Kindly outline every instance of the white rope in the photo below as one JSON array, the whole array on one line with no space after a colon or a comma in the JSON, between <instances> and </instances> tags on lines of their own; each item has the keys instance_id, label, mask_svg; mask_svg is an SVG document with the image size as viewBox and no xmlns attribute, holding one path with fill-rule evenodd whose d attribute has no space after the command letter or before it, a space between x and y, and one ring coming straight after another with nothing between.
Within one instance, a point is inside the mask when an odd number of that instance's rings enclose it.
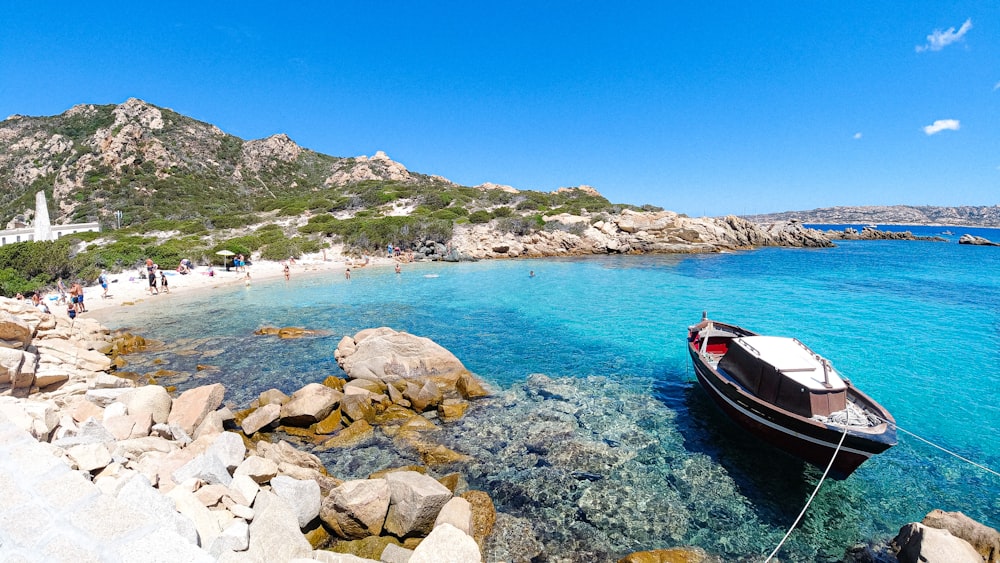
<instances>
[{"instance_id":1,"label":"white rope","mask_svg":"<svg viewBox=\"0 0 1000 563\"><path fill-rule=\"evenodd\" d=\"M985 471L997 476L1000 477L1000 472L973 461L945 448L926 439L914 433L900 427L893 422L885 421L895 426L899 430L917 439L942 451L959 459Z\"/></svg>"},{"instance_id":2,"label":"white rope","mask_svg":"<svg viewBox=\"0 0 1000 563\"><path fill-rule=\"evenodd\" d=\"M840 440L822 476L817 485L796 519L788 530L783 538L766 559L764 563L769 563L785 543L799 523L813 500L820 489L831 468L836 457L840 450L848 432L848 426L844 424L844 430Z\"/></svg>"}]
</instances>

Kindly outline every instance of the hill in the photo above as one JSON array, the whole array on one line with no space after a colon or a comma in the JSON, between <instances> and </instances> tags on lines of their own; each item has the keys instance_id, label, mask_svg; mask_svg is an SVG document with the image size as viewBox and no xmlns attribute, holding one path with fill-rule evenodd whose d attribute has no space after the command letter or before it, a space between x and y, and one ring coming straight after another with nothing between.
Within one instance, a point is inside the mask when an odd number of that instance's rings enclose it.
<instances>
[{"instance_id":1,"label":"hill","mask_svg":"<svg viewBox=\"0 0 1000 563\"><path fill-rule=\"evenodd\" d=\"M381 152L372 157L336 157L302 148L283 133L250 142L225 133L216 127L133 98L119 105L78 105L60 115L47 117L12 116L0 123L0 224L6 224L17 216L30 221L35 192L45 190L50 203L52 223L99 221L105 228L116 226L114 211L122 211L122 226L145 230L178 228L183 231L234 227L260 222L261 213L292 216L307 212L352 214L364 210L393 214L405 208L407 213L434 219L434 212L451 207L444 220L502 204L531 209L571 206L574 200L594 211L612 204L593 190L570 190L557 193L523 192L500 186L462 187L442 177L411 172Z\"/></svg>"},{"instance_id":2,"label":"hill","mask_svg":"<svg viewBox=\"0 0 1000 563\"><path fill-rule=\"evenodd\" d=\"M808 211L790 211L778 213L747 216L743 218L760 223L797 220L806 223L829 224L889 224L912 225L940 225L1000 227L1000 205L990 206L966 206L952 207L894 205L896 206L843 206L815 209Z\"/></svg>"}]
</instances>

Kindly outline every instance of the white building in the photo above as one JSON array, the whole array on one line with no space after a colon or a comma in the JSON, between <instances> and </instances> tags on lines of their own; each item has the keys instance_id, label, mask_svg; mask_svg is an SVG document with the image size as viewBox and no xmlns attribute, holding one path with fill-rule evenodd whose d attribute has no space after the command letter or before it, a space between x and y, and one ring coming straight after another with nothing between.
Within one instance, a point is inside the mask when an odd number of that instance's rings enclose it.
<instances>
[{"instance_id":1,"label":"white building","mask_svg":"<svg viewBox=\"0 0 1000 563\"><path fill-rule=\"evenodd\" d=\"M44 192L36 192L36 208L33 226L13 229L0 230L0 246L21 242L32 241L55 240L66 235L82 232L100 232L100 223L81 223L62 225L51 225Z\"/></svg>"}]
</instances>

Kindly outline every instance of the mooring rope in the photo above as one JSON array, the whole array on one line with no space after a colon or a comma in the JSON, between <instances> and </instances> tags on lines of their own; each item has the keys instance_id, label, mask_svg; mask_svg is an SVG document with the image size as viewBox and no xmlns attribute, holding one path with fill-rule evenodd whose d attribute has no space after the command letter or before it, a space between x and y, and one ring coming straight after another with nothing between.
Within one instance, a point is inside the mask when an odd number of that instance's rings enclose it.
<instances>
[{"instance_id":1,"label":"mooring rope","mask_svg":"<svg viewBox=\"0 0 1000 563\"><path fill-rule=\"evenodd\" d=\"M916 434L901 427L896 423L877 416L881 420L889 424L893 425L896 429L909 435L952 456L967 463L994 475L1000 477L1000 472L964 457L933 442Z\"/></svg>"},{"instance_id":2,"label":"mooring rope","mask_svg":"<svg viewBox=\"0 0 1000 563\"><path fill-rule=\"evenodd\" d=\"M788 530L783 538L766 559L764 563L769 563L785 543L799 523L824 482L840 450L848 432L848 426L844 424L844 430L837 446L824 472L812 493L796 519Z\"/></svg>"}]
</instances>

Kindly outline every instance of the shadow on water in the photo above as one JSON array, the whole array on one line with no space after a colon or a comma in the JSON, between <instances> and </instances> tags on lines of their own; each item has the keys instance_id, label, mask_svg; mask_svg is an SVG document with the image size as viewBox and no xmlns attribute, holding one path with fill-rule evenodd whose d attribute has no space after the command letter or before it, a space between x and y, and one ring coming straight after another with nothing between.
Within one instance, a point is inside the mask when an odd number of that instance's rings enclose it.
<instances>
[{"instance_id":1,"label":"shadow on water","mask_svg":"<svg viewBox=\"0 0 1000 563\"><path fill-rule=\"evenodd\" d=\"M705 455L724 468L736 484L740 493L753 504L760 518L765 522L779 528L789 524L801 508L803 502L811 493L822 472L810 465L760 440L738 426L719 411L694 379L669 376L657 381L654 386L654 396L677 413L677 427L684 440L685 450Z\"/></svg>"}]
</instances>

